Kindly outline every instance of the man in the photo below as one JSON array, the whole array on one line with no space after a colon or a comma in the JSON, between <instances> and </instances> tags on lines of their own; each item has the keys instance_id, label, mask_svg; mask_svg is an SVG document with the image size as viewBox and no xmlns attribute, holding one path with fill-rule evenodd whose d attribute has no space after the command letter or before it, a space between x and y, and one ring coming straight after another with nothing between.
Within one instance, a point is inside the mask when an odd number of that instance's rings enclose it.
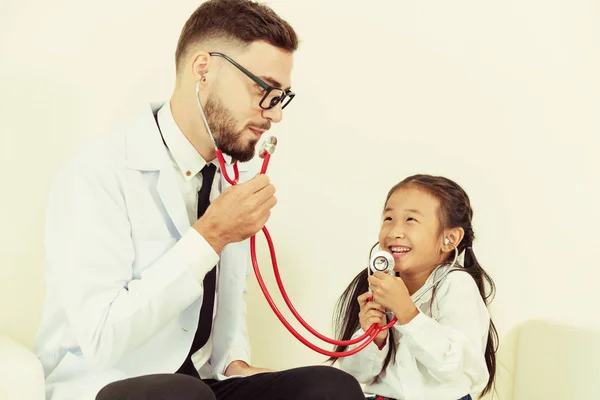
<instances>
[{"instance_id":1,"label":"man","mask_svg":"<svg viewBox=\"0 0 600 400\"><path fill-rule=\"evenodd\" d=\"M363 399L361 388L351 376L332 367L316 366L276 372L251 366L243 296L250 260L248 238L259 231L269 217L271 208L276 204L275 191L268 178L250 171L246 164L240 164L240 184L232 187L225 182L196 99L196 89L217 145L224 152L230 175L233 163L252 160L259 137L282 118L282 110L293 97L290 87L293 54L299 42L293 29L270 9L247 0L212 0L198 7L183 27L176 53L176 85L169 103L153 105L142 116L112 134L99 138L78 155L59 175L52 188L47 214L47 300L35 350L45 369L48 400L172 399L183 400L299 399Z\"/></svg>"}]
</instances>

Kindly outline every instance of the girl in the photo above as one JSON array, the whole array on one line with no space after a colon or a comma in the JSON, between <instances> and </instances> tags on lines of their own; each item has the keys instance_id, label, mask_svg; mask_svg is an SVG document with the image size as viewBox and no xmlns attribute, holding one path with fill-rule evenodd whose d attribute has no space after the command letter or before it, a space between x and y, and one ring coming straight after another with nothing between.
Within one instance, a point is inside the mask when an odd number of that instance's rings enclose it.
<instances>
[{"instance_id":1,"label":"girl","mask_svg":"<svg viewBox=\"0 0 600 400\"><path fill-rule=\"evenodd\" d=\"M379 247L393 256L395 274L390 275L380 272L370 275L364 270L356 276L339 300L336 310L336 331L340 341L360 337L372 324L385 325L390 318L386 311L393 313L398 322L391 329L381 332L371 344L357 354L339 360L340 368L351 374L361 383L365 384L365 391L377 394L371 398L409 400L446 400L471 399L469 393L486 393L491 390L495 376L498 336L487 309L488 300L495 292L494 283L475 258L472 247L474 235L471 223L473 214L468 196L461 187L449 179L425 175L416 175L407 178L392 188L387 196L379 238ZM336 351L342 351L356 347L337 346ZM485 282L491 291L486 293Z\"/></svg>"}]
</instances>

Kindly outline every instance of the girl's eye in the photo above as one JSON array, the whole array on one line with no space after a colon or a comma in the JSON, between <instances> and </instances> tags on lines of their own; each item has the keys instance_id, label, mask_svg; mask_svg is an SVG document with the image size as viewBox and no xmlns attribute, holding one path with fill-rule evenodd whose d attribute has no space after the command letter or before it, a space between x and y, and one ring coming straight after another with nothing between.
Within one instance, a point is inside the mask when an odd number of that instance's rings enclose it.
<instances>
[{"instance_id":1,"label":"girl's eye","mask_svg":"<svg viewBox=\"0 0 600 400\"><path fill-rule=\"evenodd\" d=\"M407 222L412 221L419 222L417 220L411 217L410 216L407 220Z\"/></svg>"},{"instance_id":2,"label":"girl's eye","mask_svg":"<svg viewBox=\"0 0 600 400\"><path fill-rule=\"evenodd\" d=\"M391 217L387 217L383 220L386 221L390 221L393 219Z\"/></svg>"}]
</instances>

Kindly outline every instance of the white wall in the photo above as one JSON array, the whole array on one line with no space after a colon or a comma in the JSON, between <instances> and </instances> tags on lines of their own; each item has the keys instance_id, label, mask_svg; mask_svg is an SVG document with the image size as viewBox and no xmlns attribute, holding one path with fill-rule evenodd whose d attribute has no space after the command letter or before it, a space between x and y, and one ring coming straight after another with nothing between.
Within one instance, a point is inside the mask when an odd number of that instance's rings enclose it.
<instances>
[{"instance_id":1,"label":"white wall","mask_svg":"<svg viewBox=\"0 0 600 400\"><path fill-rule=\"evenodd\" d=\"M269 3L295 26L303 42L296 58L293 85L298 95L274 131L280 142L270 166L270 176L277 186L279 202L268 225L277 247L283 277L299 311L320 330L331 335L331 312L337 296L365 262L368 250L377 238L380 211L388 188L411 173L443 174L463 184L475 208L476 254L497 282L498 294L491 311L502 335L524 320L541 317L600 329L597 308L600 300L597 246L600 221L599 160L592 158L599 148L600 66L600 6L595 1L545 1L537 0L427 2L282 0ZM179 31L198 1L160 1L46 2L38 0L9 1L0 3L0 180L2 187L0 202L0 329L31 346L40 317L43 291L43 233L45 202L51 177L82 141L106 131L144 101L168 97L173 83L173 55ZM255 363L280 368L323 361L323 357L303 347L279 324L251 278L248 300ZM275 292L263 238L259 240L263 274ZM324 150L320 164L309 156L317 143ZM293 356L281 356L287 349Z\"/></svg>"}]
</instances>

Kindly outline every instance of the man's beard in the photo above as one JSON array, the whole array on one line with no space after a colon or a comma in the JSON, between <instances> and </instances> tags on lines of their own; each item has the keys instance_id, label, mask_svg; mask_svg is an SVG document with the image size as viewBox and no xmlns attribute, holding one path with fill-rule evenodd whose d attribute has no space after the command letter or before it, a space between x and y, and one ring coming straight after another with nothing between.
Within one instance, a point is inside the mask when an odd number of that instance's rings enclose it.
<instances>
[{"instance_id":1,"label":"man's beard","mask_svg":"<svg viewBox=\"0 0 600 400\"><path fill-rule=\"evenodd\" d=\"M258 138L250 140L246 147L242 141L243 131L248 127L244 127L241 131L236 132L236 122L231 112L215 97L211 94L208 98L205 107L205 112L207 120L213 134L217 146L224 154L228 154L235 160L242 162L250 161L255 156L255 148ZM268 126L261 126L262 129L268 129Z\"/></svg>"}]
</instances>

